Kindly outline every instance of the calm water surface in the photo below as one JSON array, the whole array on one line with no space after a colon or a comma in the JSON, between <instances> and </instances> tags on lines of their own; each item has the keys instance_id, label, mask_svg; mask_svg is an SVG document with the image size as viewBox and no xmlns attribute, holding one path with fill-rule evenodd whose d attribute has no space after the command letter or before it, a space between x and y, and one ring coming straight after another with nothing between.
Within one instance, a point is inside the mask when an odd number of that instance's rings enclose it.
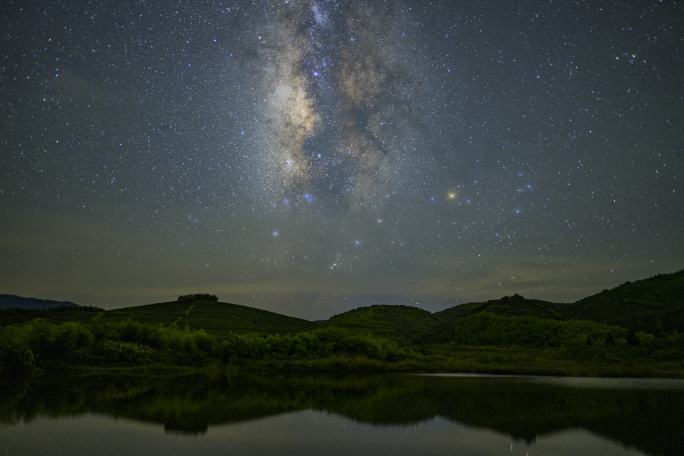
<instances>
[{"instance_id":1,"label":"calm water surface","mask_svg":"<svg viewBox=\"0 0 684 456\"><path fill-rule=\"evenodd\" d=\"M519 377L381 375L351 376L248 376L235 374L139 377L94 377L3 387L0 405L0 454L19 455L44 454L86 455L223 454L267 455L275 454L320 455L366 454L553 455L684 455L684 380L590 379Z\"/></svg>"}]
</instances>

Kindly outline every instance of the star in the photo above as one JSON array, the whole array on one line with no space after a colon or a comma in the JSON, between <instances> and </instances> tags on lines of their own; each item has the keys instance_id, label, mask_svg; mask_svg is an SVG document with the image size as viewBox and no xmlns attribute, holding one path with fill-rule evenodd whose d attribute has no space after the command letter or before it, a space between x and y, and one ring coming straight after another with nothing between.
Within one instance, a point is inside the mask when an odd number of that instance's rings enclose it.
<instances>
[{"instance_id":1,"label":"star","mask_svg":"<svg viewBox=\"0 0 684 456\"><path fill-rule=\"evenodd\" d=\"M644 8L624 8L618 1L579 11L573 2L545 2L541 0L470 10L460 2L291 0L258 2L210 0L201 4L146 2L144 8L127 8L123 2L92 2L84 14L63 14L13 2L3 9L0 182L0 234L4 260L0 265L0 288L47 296L56 293L80 303L111 307L125 304L107 293L122 283L131 284L130 299L138 303L171 297L176 287L216 283L245 294L234 299L256 300L272 310L317 296L322 305L292 307L293 315L326 319L331 312L377 301L416 303L434 311L450 300L461 302L499 297L508 277L517 276L519 291L544 299L572 302L591 287L610 288L617 282L681 269L682 197L682 71L679 2L656 2ZM204 282L186 271L207 269L216 274ZM95 265L86 282L77 281L84 264ZM332 270L343 279L323 289ZM417 297L411 284L429 283ZM615 269L613 280L595 273ZM42 251L41 262L26 261ZM118 281L106 271L120 270Z\"/></svg>"}]
</instances>

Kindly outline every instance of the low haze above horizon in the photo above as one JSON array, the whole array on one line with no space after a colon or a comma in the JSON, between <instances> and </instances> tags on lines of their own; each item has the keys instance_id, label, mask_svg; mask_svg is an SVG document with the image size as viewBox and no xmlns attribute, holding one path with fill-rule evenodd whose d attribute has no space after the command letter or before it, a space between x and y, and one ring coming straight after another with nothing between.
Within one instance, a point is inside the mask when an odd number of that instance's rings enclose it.
<instances>
[{"instance_id":1,"label":"low haze above horizon","mask_svg":"<svg viewBox=\"0 0 684 456\"><path fill-rule=\"evenodd\" d=\"M172 300L182 293L215 292L223 300L314 320L369 304L406 304L431 310L515 294L566 303L623 283L684 268L684 185L684 35L680 1L518 2L305 0L177 2L2 2L0 23L0 292L56 299L109 308Z\"/></svg>"}]
</instances>

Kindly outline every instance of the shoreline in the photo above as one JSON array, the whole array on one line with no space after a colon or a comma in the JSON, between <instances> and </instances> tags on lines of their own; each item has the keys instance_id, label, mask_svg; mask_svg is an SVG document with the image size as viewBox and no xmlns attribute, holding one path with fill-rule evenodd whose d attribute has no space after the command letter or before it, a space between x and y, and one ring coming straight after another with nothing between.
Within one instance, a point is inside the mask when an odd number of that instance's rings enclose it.
<instances>
[{"instance_id":1,"label":"shoreline","mask_svg":"<svg viewBox=\"0 0 684 456\"><path fill-rule=\"evenodd\" d=\"M58 369L48 369L36 374L36 378L57 374L63 374L71 376L111 375L164 376L201 374L218 375L225 374L238 375L242 374L249 375L269 374L273 375L304 374L368 375L391 374L430 377L478 378L536 378L565 380L580 379L658 380L673 381L684 381L684 372L655 369L651 372L626 369L602 370L593 366L582 369L571 369L564 371L535 367L475 369L442 369L438 366L410 369L406 367L387 365L366 369L361 366L351 366L345 369L338 366L309 366L296 363L288 365L274 366L270 362L268 366L262 364L194 366L162 364L153 364L142 366L101 366L83 365L65 366Z\"/></svg>"}]
</instances>

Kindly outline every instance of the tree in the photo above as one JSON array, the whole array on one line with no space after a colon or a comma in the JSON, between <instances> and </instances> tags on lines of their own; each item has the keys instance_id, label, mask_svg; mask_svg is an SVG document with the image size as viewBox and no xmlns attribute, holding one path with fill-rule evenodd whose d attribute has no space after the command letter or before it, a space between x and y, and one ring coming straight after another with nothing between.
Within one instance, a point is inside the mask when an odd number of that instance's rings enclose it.
<instances>
[{"instance_id":1,"label":"tree","mask_svg":"<svg viewBox=\"0 0 684 456\"><path fill-rule=\"evenodd\" d=\"M216 295L207 293L196 293L194 294L182 295L178 297L177 301L180 302L206 301L210 301L217 302L218 298Z\"/></svg>"}]
</instances>

